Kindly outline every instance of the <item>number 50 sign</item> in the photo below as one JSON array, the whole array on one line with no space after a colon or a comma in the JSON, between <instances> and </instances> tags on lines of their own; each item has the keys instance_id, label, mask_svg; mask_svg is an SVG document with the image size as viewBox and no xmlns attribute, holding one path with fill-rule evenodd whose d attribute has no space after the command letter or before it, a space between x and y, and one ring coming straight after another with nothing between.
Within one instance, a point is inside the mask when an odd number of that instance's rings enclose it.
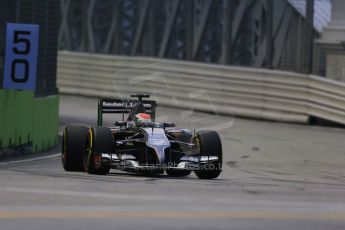
<instances>
[{"instance_id":1,"label":"number 50 sign","mask_svg":"<svg viewBox=\"0 0 345 230\"><path fill-rule=\"evenodd\" d=\"M4 72L4 79L3 88L8 89L16 89L35 90L36 80L37 58L39 27L38 25L21 24L7 23L6 50Z\"/></svg>"}]
</instances>

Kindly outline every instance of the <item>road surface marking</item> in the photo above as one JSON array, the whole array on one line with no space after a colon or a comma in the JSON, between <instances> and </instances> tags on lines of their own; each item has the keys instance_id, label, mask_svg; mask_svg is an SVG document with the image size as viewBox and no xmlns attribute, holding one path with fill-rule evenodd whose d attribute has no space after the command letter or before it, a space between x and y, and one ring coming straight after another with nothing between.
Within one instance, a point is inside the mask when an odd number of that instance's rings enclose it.
<instances>
[{"instance_id":1,"label":"road surface marking","mask_svg":"<svg viewBox=\"0 0 345 230\"><path fill-rule=\"evenodd\" d=\"M9 165L15 164L24 163L30 162L43 160L56 158L62 155L60 154L62 153L58 153L56 154L45 156L39 157L35 157L28 159L21 160L17 160L5 162L1 162L0 165L0 166Z\"/></svg>"},{"instance_id":2,"label":"road surface marking","mask_svg":"<svg viewBox=\"0 0 345 230\"><path fill-rule=\"evenodd\" d=\"M291 220L332 220L345 221L345 212L324 213L310 212L312 213L289 212L245 211L95 211L41 211L0 211L0 219L63 219L94 218L96 219L101 218L149 218L158 219L165 218L169 219L173 218L180 219L186 218L207 219L213 219L217 218L224 219L258 219Z\"/></svg>"}]
</instances>

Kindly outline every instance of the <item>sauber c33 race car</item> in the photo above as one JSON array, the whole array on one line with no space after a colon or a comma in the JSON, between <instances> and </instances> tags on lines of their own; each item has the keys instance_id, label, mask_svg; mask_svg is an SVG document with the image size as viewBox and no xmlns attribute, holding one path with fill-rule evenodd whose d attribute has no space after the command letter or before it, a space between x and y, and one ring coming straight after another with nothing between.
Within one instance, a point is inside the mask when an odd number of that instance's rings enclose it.
<instances>
[{"instance_id":1,"label":"sauber c33 race car","mask_svg":"<svg viewBox=\"0 0 345 230\"><path fill-rule=\"evenodd\" d=\"M181 177L189 175L193 171L199 179L211 179L216 178L220 175L222 168L222 147L221 140L217 132L208 130L192 131L185 129L176 128L175 124L170 122L155 122L155 118L156 102L151 100L143 100L143 98L149 98L149 94L135 94L131 97L137 97L137 100L109 99L103 99L98 102L98 117L97 126L92 127L76 126L68 126L64 129L62 145L62 160L63 168L67 171L84 171L91 174L100 174L104 175L109 173L110 169L115 169L148 175L163 174L165 171L169 176L176 177ZM122 113L122 120L115 122L114 126L108 127L103 126L103 113ZM129 114L127 119L125 119L125 114Z\"/></svg>"}]
</instances>

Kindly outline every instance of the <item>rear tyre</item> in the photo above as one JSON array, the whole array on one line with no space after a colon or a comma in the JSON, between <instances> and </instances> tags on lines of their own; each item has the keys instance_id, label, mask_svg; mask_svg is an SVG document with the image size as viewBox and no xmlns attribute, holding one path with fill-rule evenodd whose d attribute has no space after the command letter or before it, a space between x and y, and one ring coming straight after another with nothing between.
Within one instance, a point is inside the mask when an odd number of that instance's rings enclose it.
<instances>
[{"instance_id":1,"label":"rear tyre","mask_svg":"<svg viewBox=\"0 0 345 230\"><path fill-rule=\"evenodd\" d=\"M85 149L86 138L88 130L88 128L87 127L79 126L67 126L64 130L62 142L62 156L61 156L63 168L67 171L83 171L83 153Z\"/></svg>"},{"instance_id":2,"label":"rear tyre","mask_svg":"<svg viewBox=\"0 0 345 230\"><path fill-rule=\"evenodd\" d=\"M196 144L199 148L201 157L202 156L216 156L218 157L218 161L216 161L210 162L204 165L201 165L200 169L196 170L195 172L196 176L200 179L212 179L216 178L220 175L222 168L222 149L221 140L217 132L213 131L205 130L202 131L198 131L195 138Z\"/></svg>"},{"instance_id":3,"label":"rear tyre","mask_svg":"<svg viewBox=\"0 0 345 230\"><path fill-rule=\"evenodd\" d=\"M166 172L167 173L169 177L183 177L187 176L191 174L191 171L186 170L172 169L167 169Z\"/></svg>"},{"instance_id":4,"label":"rear tyre","mask_svg":"<svg viewBox=\"0 0 345 230\"><path fill-rule=\"evenodd\" d=\"M105 175L109 173L110 169L108 165L103 165L101 159L101 153L114 153L114 142L112 133L110 129L106 127L97 126L89 129L86 140L86 149L84 153L83 162L85 171L91 174Z\"/></svg>"}]
</instances>

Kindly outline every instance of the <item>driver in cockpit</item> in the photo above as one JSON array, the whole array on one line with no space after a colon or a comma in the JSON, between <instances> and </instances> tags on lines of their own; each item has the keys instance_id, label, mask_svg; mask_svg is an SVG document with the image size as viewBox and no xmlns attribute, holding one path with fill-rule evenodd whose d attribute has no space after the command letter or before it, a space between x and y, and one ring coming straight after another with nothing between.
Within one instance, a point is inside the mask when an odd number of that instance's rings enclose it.
<instances>
[{"instance_id":1,"label":"driver in cockpit","mask_svg":"<svg viewBox=\"0 0 345 230\"><path fill-rule=\"evenodd\" d=\"M151 118L150 114L146 113L144 105L142 103L138 103L134 109L130 112L128 119L128 121L134 121L136 123L141 123L150 122L152 121Z\"/></svg>"},{"instance_id":2,"label":"driver in cockpit","mask_svg":"<svg viewBox=\"0 0 345 230\"><path fill-rule=\"evenodd\" d=\"M151 122L151 118L150 114L146 113L139 113L135 115L135 122Z\"/></svg>"}]
</instances>

